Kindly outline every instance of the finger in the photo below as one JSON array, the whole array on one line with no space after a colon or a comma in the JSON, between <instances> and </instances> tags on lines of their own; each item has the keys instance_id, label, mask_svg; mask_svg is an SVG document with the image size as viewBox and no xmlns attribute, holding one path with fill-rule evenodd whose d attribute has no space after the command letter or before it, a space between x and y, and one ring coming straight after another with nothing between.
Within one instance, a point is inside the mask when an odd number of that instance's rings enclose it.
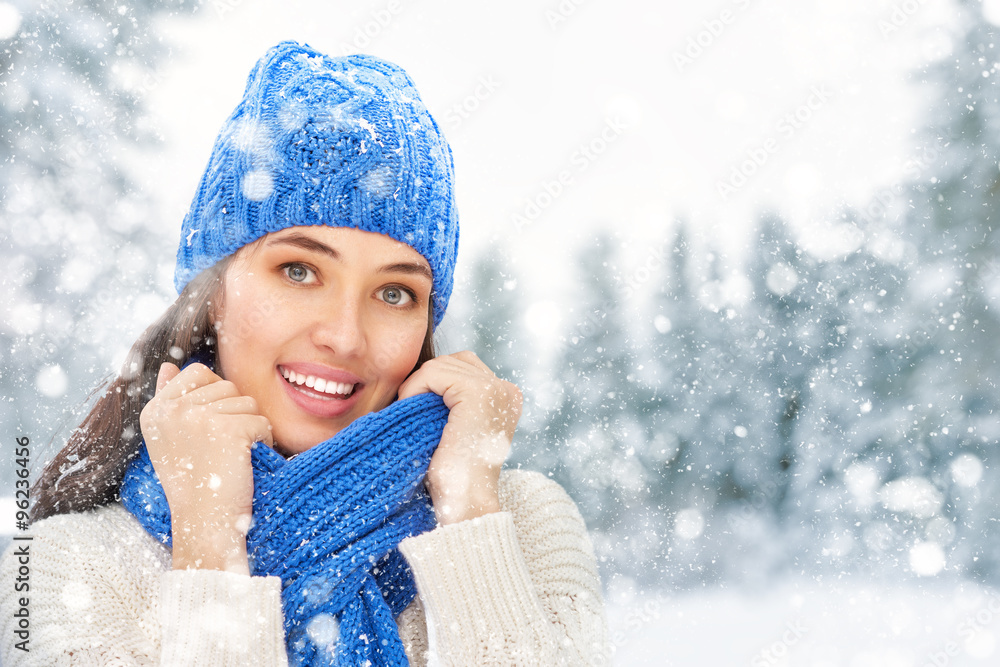
<instances>
[{"instance_id":1,"label":"finger","mask_svg":"<svg viewBox=\"0 0 1000 667\"><path fill-rule=\"evenodd\" d=\"M443 397L448 408L452 408L460 399L454 392L447 394L450 390L464 386L470 388L477 385L492 384L500 380L493 371L472 352L468 350L441 356L428 361L402 383L396 393L400 400L420 393L433 392Z\"/></svg>"},{"instance_id":2,"label":"finger","mask_svg":"<svg viewBox=\"0 0 1000 667\"><path fill-rule=\"evenodd\" d=\"M423 393L435 393L442 397L449 408L453 408L453 402L449 403L450 396L449 391L456 383L461 381L462 375L453 369L443 368L441 364L430 366L426 364L404 381L397 391L397 396L401 400Z\"/></svg>"},{"instance_id":3,"label":"finger","mask_svg":"<svg viewBox=\"0 0 1000 667\"><path fill-rule=\"evenodd\" d=\"M163 399L174 399L190 393L199 388L223 381L223 379L206 366L199 363L193 363L176 373L165 385L161 391Z\"/></svg>"},{"instance_id":4,"label":"finger","mask_svg":"<svg viewBox=\"0 0 1000 667\"><path fill-rule=\"evenodd\" d=\"M421 369L428 367L434 372L443 372L462 373L472 377L496 377L492 370L470 352L466 355L462 353L455 353L438 357L427 362Z\"/></svg>"},{"instance_id":5,"label":"finger","mask_svg":"<svg viewBox=\"0 0 1000 667\"><path fill-rule=\"evenodd\" d=\"M414 373L401 384L397 391L397 396L398 400L403 400L422 393L429 393L430 390L426 383L421 382L421 377Z\"/></svg>"},{"instance_id":6,"label":"finger","mask_svg":"<svg viewBox=\"0 0 1000 667\"><path fill-rule=\"evenodd\" d=\"M181 394L178 398L191 405L206 405L229 398L234 398L242 396L233 382L219 379L218 381L203 385L190 390L182 389Z\"/></svg>"},{"instance_id":7,"label":"finger","mask_svg":"<svg viewBox=\"0 0 1000 667\"><path fill-rule=\"evenodd\" d=\"M232 396L213 401L206 406L221 414L235 415L240 414L259 416L257 401L252 397L246 396Z\"/></svg>"},{"instance_id":8,"label":"finger","mask_svg":"<svg viewBox=\"0 0 1000 667\"><path fill-rule=\"evenodd\" d=\"M464 374L471 378L479 378L491 380L499 379L489 366L484 363L472 351L464 351L438 357L427 362L425 366L429 365L434 371L444 371Z\"/></svg>"},{"instance_id":9,"label":"finger","mask_svg":"<svg viewBox=\"0 0 1000 667\"><path fill-rule=\"evenodd\" d=\"M155 394L158 394L166 384L180 373L180 369L175 364L168 362L163 362L158 371Z\"/></svg>"},{"instance_id":10,"label":"finger","mask_svg":"<svg viewBox=\"0 0 1000 667\"><path fill-rule=\"evenodd\" d=\"M247 434L252 442L262 442L273 448L274 444L270 422L265 416L248 416L246 419Z\"/></svg>"},{"instance_id":11,"label":"finger","mask_svg":"<svg viewBox=\"0 0 1000 667\"><path fill-rule=\"evenodd\" d=\"M482 370L488 371L492 374L493 372L475 353L469 350L459 351L448 356L476 367Z\"/></svg>"}]
</instances>

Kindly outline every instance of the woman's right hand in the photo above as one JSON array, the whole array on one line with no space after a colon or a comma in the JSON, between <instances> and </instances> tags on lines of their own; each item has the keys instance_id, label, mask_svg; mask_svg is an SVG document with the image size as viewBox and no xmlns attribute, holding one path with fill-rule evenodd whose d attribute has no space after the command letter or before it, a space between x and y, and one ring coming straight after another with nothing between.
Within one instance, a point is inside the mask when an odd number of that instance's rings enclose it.
<instances>
[{"instance_id":1,"label":"woman's right hand","mask_svg":"<svg viewBox=\"0 0 1000 667\"><path fill-rule=\"evenodd\" d=\"M174 569L194 568L227 570L249 574L246 547L246 536L252 514L253 482L250 451L254 441L272 443L269 420L258 412L256 401L251 397L240 395L233 383L225 380L200 363L191 364L182 370L170 363L163 363L159 369L155 394L140 413L140 427L153 465L165 492L171 513Z\"/></svg>"}]
</instances>

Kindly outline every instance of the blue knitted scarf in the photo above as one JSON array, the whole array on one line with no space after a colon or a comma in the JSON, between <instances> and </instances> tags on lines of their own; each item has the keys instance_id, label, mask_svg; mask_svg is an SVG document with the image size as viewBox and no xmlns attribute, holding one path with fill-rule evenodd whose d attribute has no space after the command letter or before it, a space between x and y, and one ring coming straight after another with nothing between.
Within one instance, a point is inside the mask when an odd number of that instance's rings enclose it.
<instances>
[{"instance_id":1,"label":"blue knitted scarf","mask_svg":"<svg viewBox=\"0 0 1000 667\"><path fill-rule=\"evenodd\" d=\"M402 539L432 529L435 524L431 503L421 484L448 417L448 409L436 394L422 394L394 403L382 410L360 417L335 436L288 460L260 442L251 451L254 482L253 521L246 540L252 575L281 577L286 644L290 665L408 665L395 619L417 594L411 573L397 546ZM138 455L130 462L120 489L121 502L155 538L170 546L170 508L143 442Z\"/></svg>"}]
</instances>

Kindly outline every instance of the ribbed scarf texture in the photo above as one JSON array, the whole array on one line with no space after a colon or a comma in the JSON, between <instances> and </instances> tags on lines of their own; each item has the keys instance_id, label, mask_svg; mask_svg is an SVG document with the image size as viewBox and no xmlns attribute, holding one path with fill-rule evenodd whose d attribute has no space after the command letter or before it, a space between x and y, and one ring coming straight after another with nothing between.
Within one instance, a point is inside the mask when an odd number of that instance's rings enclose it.
<instances>
[{"instance_id":1,"label":"ribbed scarf texture","mask_svg":"<svg viewBox=\"0 0 1000 667\"><path fill-rule=\"evenodd\" d=\"M397 546L405 538L434 528L434 512L421 483L448 418L448 409L436 394L422 394L394 403L382 410L361 417L335 436L288 460L263 443L254 444L251 457L254 481L253 520L246 540L252 575L281 577L286 644L290 665L408 665L395 619L417 595L412 575ZM121 502L155 538L170 546L170 509L143 442L138 455L130 463L120 490Z\"/></svg>"}]
</instances>

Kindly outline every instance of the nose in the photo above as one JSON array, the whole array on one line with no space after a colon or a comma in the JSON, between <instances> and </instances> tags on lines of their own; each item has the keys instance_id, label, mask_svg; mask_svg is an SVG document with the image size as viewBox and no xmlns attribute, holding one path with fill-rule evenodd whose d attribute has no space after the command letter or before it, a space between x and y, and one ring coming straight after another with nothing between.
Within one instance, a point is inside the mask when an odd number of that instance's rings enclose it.
<instances>
[{"instance_id":1,"label":"nose","mask_svg":"<svg viewBox=\"0 0 1000 667\"><path fill-rule=\"evenodd\" d=\"M359 356L364 352L367 340L361 297L340 294L328 307L316 308L314 324L312 328L312 340L317 346L327 348L339 356Z\"/></svg>"}]
</instances>

